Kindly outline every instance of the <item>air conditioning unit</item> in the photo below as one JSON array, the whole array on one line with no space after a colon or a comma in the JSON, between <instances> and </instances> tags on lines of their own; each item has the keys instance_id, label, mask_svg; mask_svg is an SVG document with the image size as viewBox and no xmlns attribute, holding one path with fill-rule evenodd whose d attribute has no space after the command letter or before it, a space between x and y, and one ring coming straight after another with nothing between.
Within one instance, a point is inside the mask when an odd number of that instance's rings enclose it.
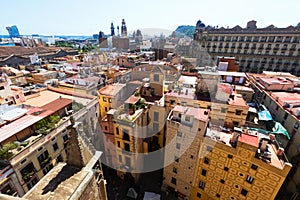
<instances>
[{"instance_id":1,"label":"air conditioning unit","mask_svg":"<svg viewBox=\"0 0 300 200\"><path fill-rule=\"evenodd\" d=\"M283 107L289 107L289 103L287 102L283 102Z\"/></svg>"},{"instance_id":2,"label":"air conditioning unit","mask_svg":"<svg viewBox=\"0 0 300 200\"><path fill-rule=\"evenodd\" d=\"M300 108L297 108L295 112L295 114L298 118L300 115Z\"/></svg>"}]
</instances>

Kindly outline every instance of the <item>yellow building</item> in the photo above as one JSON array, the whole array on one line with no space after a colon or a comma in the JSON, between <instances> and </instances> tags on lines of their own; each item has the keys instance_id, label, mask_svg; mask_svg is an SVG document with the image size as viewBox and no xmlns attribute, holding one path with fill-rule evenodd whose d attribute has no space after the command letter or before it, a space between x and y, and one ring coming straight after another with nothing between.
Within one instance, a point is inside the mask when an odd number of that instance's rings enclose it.
<instances>
[{"instance_id":1,"label":"yellow building","mask_svg":"<svg viewBox=\"0 0 300 200\"><path fill-rule=\"evenodd\" d=\"M100 116L101 118L102 119L110 109L116 109L122 105L125 101L141 87L142 83L142 82L137 81L133 81L126 84L122 84L116 83L117 84L108 85L102 88L97 91L99 99Z\"/></svg>"},{"instance_id":2,"label":"yellow building","mask_svg":"<svg viewBox=\"0 0 300 200\"><path fill-rule=\"evenodd\" d=\"M209 113L207 109L194 108L192 107L175 106L169 114L167 120L166 143L165 147L164 164L165 165L163 175L163 189L171 193L175 192L181 199L190 199L196 169L201 137L204 135L208 121L208 115Z\"/></svg>"},{"instance_id":3,"label":"yellow building","mask_svg":"<svg viewBox=\"0 0 300 200\"><path fill-rule=\"evenodd\" d=\"M234 200L247 199L259 200L268 199L274 199L284 181L292 166L288 161L284 153L283 148L277 148L277 142L274 135L270 134L269 137L255 131L243 130L238 128L232 133L226 133L215 127L210 127L207 131L204 138L201 139L201 146L197 163L197 167L193 182L192 194L190 199L230 199Z\"/></svg>"},{"instance_id":4,"label":"yellow building","mask_svg":"<svg viewBox=\"0 0 300 200\"><path fill-rule=\"evenodd\" d=\"M115 109L117 105L114 105L113 107L113 100L115 104L115 98L117 98L117 95L120 91L125 85L123 84L115 84L111 85L108 85L98 90L99 104L100 112L100 116L102 119L111 108Z\"/></svg>"}]
</instances>

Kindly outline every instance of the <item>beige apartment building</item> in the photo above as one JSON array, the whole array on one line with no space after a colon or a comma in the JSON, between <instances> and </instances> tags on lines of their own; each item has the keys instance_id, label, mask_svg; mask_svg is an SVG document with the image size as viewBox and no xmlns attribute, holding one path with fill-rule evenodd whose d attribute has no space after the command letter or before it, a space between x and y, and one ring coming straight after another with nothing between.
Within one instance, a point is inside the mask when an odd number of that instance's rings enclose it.
<instances>
[{"instance_id":1,"label":"beige apartment building","mask_svg":"<svg viewBox=\"0 0 300 200\"><path fill-rule=\"evenodd\" d=\"M247 116L248 111L248 107L245 101L242 97L238 95L233 93L230 96L230 86L225 84L219 84L219 93L216 94L220 96L220 100L216 101L212 100L208 98L197 99L196 94L195 96L195 91L187 88L183 89L183 92L172 91L165 94L165 102L166 112L168 112L177 105L180 105L190 107L201 108L206 109L210 109L211 111L209 115L212 123L217 124L228 127L241 126L245 124ZM213 96L210 98L214 98Z\"/></svg>"},{"instance_id":2,"label":"beige apartment building","mask_svg":"<svg viewBox=\"0 0 300 200\"><path fill-rule=\"evenodd\" d=\"M18 107L14 107L11 111L8 110L2 118L5 122L0 129L0 139L2 148L9 144L15 144L10 151L12 153L9 158L5 158L14 174L10 176L5 175L8 180L1 177L1 188L6 185L10 187L10 194L22 196L38 183L50 170L60 162L70 161L68 155L69 139L70 131L74 130L73 125L76 124L80 133L80 140L86 142L86 137L89 137L95 128L97 121L97 116L99 112L97 97L86 96L73 93L73 96L65 94L61 90L61 93L46 90L39 93L39 96L28 100ZM60 116L50 127L50 121L54 119L54 116ZM89 158L83 156L83 162L87 163ZM83 151L84 156L87 153ZM77 102L73 102L75 98ZM76 158L80 161L80 157Z\"/></svg>"},{"instance_id":3,"label":"beige apartment building","mask_svg":"<svg viewBox=\"0 0 300 200\"><path fill-rule=\"evenodd\" d=\"M239 71L258 73L264 71L273 71L290 72L299 75L300 73L299 69L300 61L299 57L300 55L300 27L289 26L285 28L278 28L273 25L263 28L258 28L255 21L248 21L246 29L238 25L232 28L216 27L207 27L199 20L197 23L194 35L194 40L199 42L200 46L206 50L212 58L213 60L217 61L217 56L234 56L239 63Z\"/></svg>"},{"instance_id":4,"label":"beige apartment building","mask_svg":"<svg viewBox=\"0 0 300 200\"><path fill-rule=\"evenodd\" d=\"M168 116L167 123L166 140L164 162L165 166L163 176L163 190L170 192L178 191L178 196L184 199L190 199L191 195L197 162L201 138L205 133L208 122L208 117L209 111L206 109L179 106L175 106L170 112Z\"/></svg>"}]
</instances>

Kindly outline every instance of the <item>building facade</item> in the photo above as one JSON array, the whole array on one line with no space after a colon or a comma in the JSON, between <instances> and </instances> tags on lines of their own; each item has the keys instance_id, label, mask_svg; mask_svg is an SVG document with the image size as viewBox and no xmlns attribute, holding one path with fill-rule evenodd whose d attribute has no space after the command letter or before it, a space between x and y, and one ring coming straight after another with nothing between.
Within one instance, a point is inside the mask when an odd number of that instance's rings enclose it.
<instances>
[{"instance_id":1,"label":"building facade","mask_svg":"<svg viewBox=\"0 0 300 200\"><path fill-rule=\"evenodd\" d=\"M176 192L177 197L181 199L192 199L191 196L194 178L197 164L197 160L200 146L200 140L205 133L208 122L208 115L209 113L207 109L194 108L192 107L175 106L171 111L168 116L166 128L166 141L164 161L167 166L164 168L163 179L163 189L169 192Z\"/></svg>"},{"instance_id":2,"label":"building facade","mask_svg":"<svg viewBox=\"0 0 300 200\"><path fill-rule=\"evenodd\" d=\"M300 72L298 68L300 64L299 55L300 57L300 28L291 26L284 28L278 28L272 25L265 28L257 28L256 21L251 21L247 23L247 27L243 28L238 25L232 28L225 28L207 27L201 23L197 23L196 29L194 35L194 40L198 41L202 48L206 49L206 50L216 62L217 56L234 56L239 63L239 71L252 72L258 73L265 70L270 71L277 71L290 72L299 76Z\"/></svg>"}]
</instances>

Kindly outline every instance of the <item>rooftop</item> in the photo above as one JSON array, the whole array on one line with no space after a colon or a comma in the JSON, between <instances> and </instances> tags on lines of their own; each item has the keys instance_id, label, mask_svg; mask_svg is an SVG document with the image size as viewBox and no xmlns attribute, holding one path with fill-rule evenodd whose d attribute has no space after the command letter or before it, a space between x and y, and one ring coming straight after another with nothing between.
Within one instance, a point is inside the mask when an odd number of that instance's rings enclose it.
<instances>
[{"instance_id":1,"label":"rooftop","mask_svg":"<svg viewBox=\"0 0 300 200\"><path fill-rule=\"evenodd\" d=\"M0 128L0 142L2 142L18 133L28 127L29 127L44 118L51 115L52 113L52 111L46 111L45 109L45 111L38 114L38 115L33 114L28 114L28 113L24 116ZM37 108L40 111L42 110L38 108ZM32 108L35 109L37 109L36 108Z\"/></svg>"},{"instance_id":2,"label":"rooftop","mask_svg":"<svg viewBox=\"0 0 300 200\"><path fill-rule=\"evenodd\" d=\"M26 55L32 55L36 53L40 54L55 53L60 50L70 51L71 49L72 51L75 49L71 48L53 47L36 47L28 48L16 46L14 47L1 47L0 49L0 53L1 57L6 57L12 55L12 54L21 56Z\"/></svg>"},{"instance_id":3,"label":"rooftop","mask_svg":"<svg viewBox=\"0 0 300 200\"><path fill-rule=\"evenodd\" d=\"M71 104L72 104L73 100L65 98L59 98L55 100L41 107L41 108L52 112L51 114L57 112L57 111L62 109Z\"/></svg>"},{"instance_id":4,"label":"rooftop","mask_svg":"<svg viewBox=\"0 0 300 200\"><path fill-rule=\"evenodd\" d=\"M284 165L288 163L288 161L283 151L282 155L278 155L278 151L279 147L276 139L271 140L271 135L267 135L266 133L262 133L261 131L247 128L248 129L235 128L235 130L231 131L222 127L217 127L213 126L213 127L208 128L205 136L217 141L234 148L241 146L237 143L246 144L256 148L256 159L260 159L273 166L279 169L283 169Z\"/></svg>"},{"instance_id":5,"label":"rooftop","mask_svg":"<svg viewBox=\"0 0 300 200\"><path fill-rule=\"evenodd\" d=\"M206 109L190 107L178 106L179 105L175 106L173 110L174 112L178 112L186 115L192 116L197 119L201 121L202 121L206 122L208 119L208 110Z\"/></svg>"},{"instance_id":6,"label":"rooftop","mask_svg":"<svg viewBox=\"0 0 300 200\"><path fill-rule=\"evenodd\" d=\"M41 91L39 96L29 99L25 100L27 101L23 103L29 105L36 107L41 107L47 104L52 102L57 99L61 97L62 98L73 100L84 105L87 105L91 100L87 98L79 97L72 95L72 92L70 92L70 95L56 92L48 90L44 90L46 91Z\"/></svg>"},{"instance_id":7,"label":"rooftop","mask_svg":"<svg viewBox=\"0 0 300 200\"><path fill-rule=\"evenodd\" d=\"M100 95L113 96L114 96L120 92L121 90L125 85L126 84L114 84L112 85L108 85L98 90L98 92Z\"/></svg>"},{"instance_id":8,"label":"rooftop","mask_svg":"<svg viewBox=\"0 0 300 200\"><path fill-rule=\"evenodd\" d=\"M55 200L60 199L70 199L70 198L84 179L88 174L88 172L72 166L68 165L64 163L60 163L52 169L51 172L44 176L42 180L31 190L25 195L25 199L35 200L46 199L50 200L51 199Z\"/></svg>"}]
</instances>

